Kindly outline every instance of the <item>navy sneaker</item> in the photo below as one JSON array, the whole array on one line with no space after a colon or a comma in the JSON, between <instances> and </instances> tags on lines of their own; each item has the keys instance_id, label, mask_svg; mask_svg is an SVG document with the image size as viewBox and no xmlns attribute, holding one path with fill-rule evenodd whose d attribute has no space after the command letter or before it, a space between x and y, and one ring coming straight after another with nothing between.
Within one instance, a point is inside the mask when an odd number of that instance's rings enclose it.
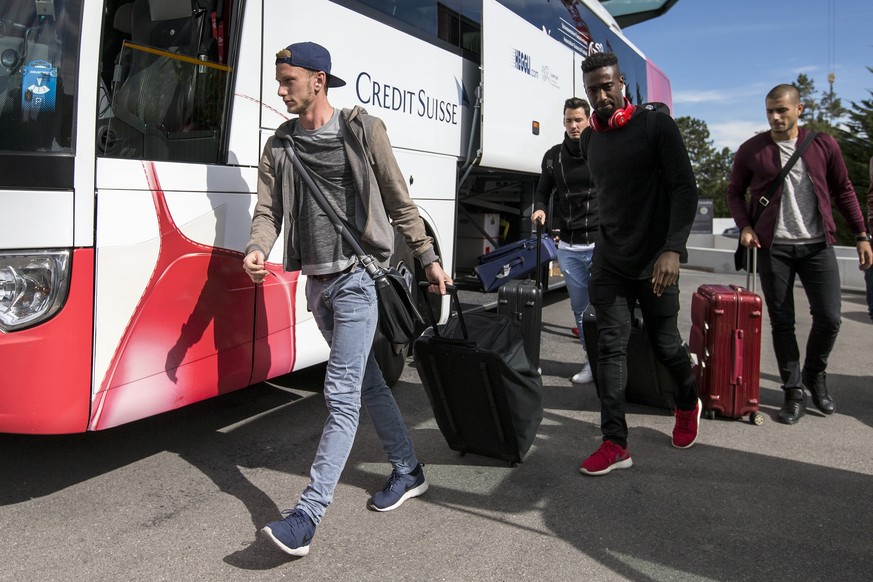
<instances>
[{"instance_id":1,"label":"navy sneaker","mask_svg":"<svg viewBox=\"0 0 873 582\"><path fill-rule=\"evenodd\" d=\"M423 469L423 465L419 463L413 471L408 474L401 474L394 470L388 479L383 490L374 494L370 500L369 507L377 511L384 512L393 510L399 507L408 499L419 496L426 492L428 488Z\"/></svg>"},{"instance_id":2,"label":"navy sneaker","mask_svg":"<svg viewBox=\"0 0 873 582\"><path fill-rule=\"evenodd\" d=\"M310 543L316 530L316 526L309 516L303 511L299 509L286 510L282 512L285 517L281 520L271 522L261 529L282 551L290 555L302 557L308 554Z\"/></svg>"}]
</instances>

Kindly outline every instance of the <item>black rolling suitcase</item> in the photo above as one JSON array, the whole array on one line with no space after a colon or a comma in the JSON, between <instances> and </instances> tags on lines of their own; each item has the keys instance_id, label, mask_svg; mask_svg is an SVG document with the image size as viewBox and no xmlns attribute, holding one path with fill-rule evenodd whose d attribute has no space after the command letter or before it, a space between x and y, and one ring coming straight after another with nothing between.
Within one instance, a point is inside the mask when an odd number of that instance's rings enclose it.
<instances>
[{"instance_id":1,"label":"black rolling suitcase","mask_svg":"<svg viewBox=\"0 0 873 582\"><path fill-rule=\"evenodd\" d=\"M627 372L628 376L625 394L625 401L671 410L674 408L674 383L666 368L655 358L650 341L645 331L642 317L639 307L635 307L632 319L632 327L627 348ZM589 360L596 383L597 375L596 371L598 352L598 337L596 317L594 307L590 304L583 314L583 329Z\"/></svg>"},{"instance_id":2,"label":"black rolling suitcase","mask_svg":"<svg viewBox=\"0 0 873 582\"><path fill-rule=\"evenodd\" d=\"M513 463L521 462L533 442L543 416L541 377L524 352L521 334L517 326L506 317L495 313L480 312L463 315L455 288L449 290L457 310L442 329L438 329L432 309L429 310L432 325L413 344L414 361L434 413L437 424L450 448L463 454L471 453L497 458Z\"/></svg>"},{"instance_id":3,"label":"black rolling suitcase","mask_svg":"<svg viewBox=\"0 0 873 582\"><path fill-rule=\"evenodd\" d=\"M536 247L536 257L535 280L513 280L502 285L498 291L498 313L508 317L520 326L524 340L524 348L528 357L535 368L540 369L540 352L542 337L542 312L543 298L542 283L541 244ZM537 240L542 237L542 225L537 223Z\"/></svg>"}]
</instances>

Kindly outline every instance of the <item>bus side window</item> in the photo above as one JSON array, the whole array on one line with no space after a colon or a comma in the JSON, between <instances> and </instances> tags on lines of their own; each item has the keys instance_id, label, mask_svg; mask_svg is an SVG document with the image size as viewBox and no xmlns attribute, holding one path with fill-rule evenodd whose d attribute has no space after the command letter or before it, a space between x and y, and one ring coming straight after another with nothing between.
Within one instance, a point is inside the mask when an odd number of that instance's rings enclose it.
<instances>
[{"instance_id":1,"label":"bus side window","mask_svg":"<svg viewBox=\"0 0 873 582\"><path fill-rule=\"evenodd\" d=\"M103 87L98 128L98 150L107 157L206 163L220 163L224 136L227 97L230 69L219 61L225 58L224 33L223 10L230 0L160 0L135 0L116 9L112 29L104 35L104 59L108 54L107 45L130 32L130 41L124 40L114 56L113 73L108 87Z\"/></svg>"},{"instance_id":2,"label":"bus side window","mask_svg":"<svg viewBox=\"0 0 873 582\"><path fill-rule=\"evenodd\" d=\"M77 58L80 12L79 3L63 0L35 4L32 0L3 0L0 4L0 150L11 152L57 152L70 153L73 148L73 116L76 90Z\"/></svg>"},{"instance_id":3,"label":"bus side window","mask_svg":"<svg viewBox=\"0 0 873 582\"><path fill-rule=\"evenodd\" d=\"M399 21L416 29L466 51L465 57L480 61L481 49L481 3L476 3L460 1L446 2L422 0L415 2L404 0L359 0L364 4L387 16L393 21Z\"/></svg>"}]
</instances>

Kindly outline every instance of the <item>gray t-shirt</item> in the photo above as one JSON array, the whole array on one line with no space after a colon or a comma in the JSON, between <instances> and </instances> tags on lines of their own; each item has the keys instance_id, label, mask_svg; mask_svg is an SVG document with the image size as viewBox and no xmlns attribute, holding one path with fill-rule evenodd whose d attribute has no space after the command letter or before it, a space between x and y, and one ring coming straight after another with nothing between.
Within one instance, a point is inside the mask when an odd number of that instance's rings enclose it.
<instances>
[{"instance_id":1,"label":"gray t-shirt","mask_svg":"<svg viewBox=\"0 0 873 582\"><path fill-rule=\"evenodd\" d=\"M822 242L826 239L821 217L818 207L818 199L802 158L799 158L786 177L783 187L774 237L774 244L802 244ZM797 139L777 141L783 167L796 149Z\"/></svg>"},{"instance_id":2,"label":"gray t-shirt","mask_svg":"<svg viewBox=\"0 0 873 582\"><path fill-rule=\"evenodd\" d=\"M338 110L334 109L331 119L323 126L314 130L306 130L297 123L293 135L295 150L303 164L309 168L312 177L341 219L357 230L354 234L359 238L362 226L358 221L364 214L363 207L355 186L350 166L346 157L343 142L343 133ZM295 189L298 208L298 228L302 270L303 275L316 275L340 272L356 261L355 252L336 231L330 219L322 210L301 177L295 173Z\"/></svg>"}]
</instances>

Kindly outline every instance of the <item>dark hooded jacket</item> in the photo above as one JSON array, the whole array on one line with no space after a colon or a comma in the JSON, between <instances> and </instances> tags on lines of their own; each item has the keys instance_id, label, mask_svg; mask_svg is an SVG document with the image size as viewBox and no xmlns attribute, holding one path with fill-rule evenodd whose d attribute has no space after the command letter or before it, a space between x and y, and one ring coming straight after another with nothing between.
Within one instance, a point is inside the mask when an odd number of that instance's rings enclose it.
<instances>
[{"instance_id":1,"label":"dark hooded jacket","mask_svg":"<svg viewBox=\"0 0 873 582\"><path fill-rule=\"evenodd\" d=\"M542 163L542 171L536 191L534 209L544 211L549 217L549 202L552 195L557 194L553 203L552 212L558 220L556 225L560 230L560 239L570 244L590 244L595 242L598 230L597 201L586 161L580 155L579 140L572 140L566 134L563 142L554 146L545 153Z\"/></svg>"}]
</instances>

